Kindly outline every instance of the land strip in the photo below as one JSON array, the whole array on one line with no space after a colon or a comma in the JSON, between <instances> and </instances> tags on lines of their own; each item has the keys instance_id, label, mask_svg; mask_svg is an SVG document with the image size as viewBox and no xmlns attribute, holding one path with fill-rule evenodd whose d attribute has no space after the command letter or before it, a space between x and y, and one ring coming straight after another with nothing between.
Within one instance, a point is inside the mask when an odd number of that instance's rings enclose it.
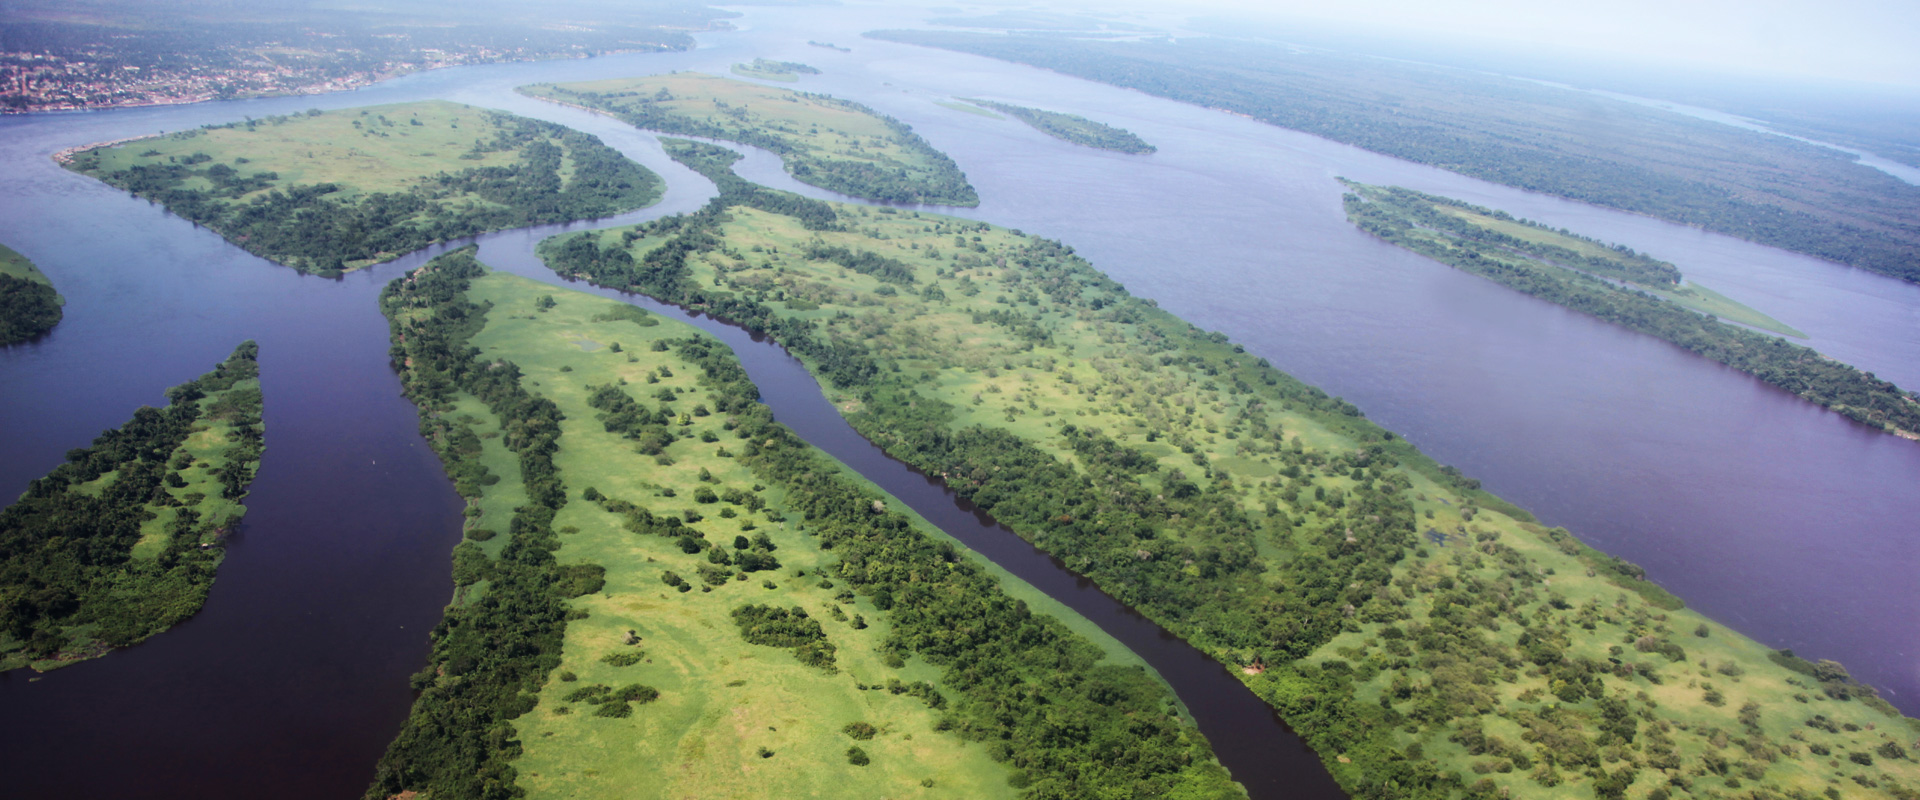
<instances>
[{"instance_id":1,"label":"land strip","mask_svg":"<svg viewBox=\"0 0 1920 800\"><path fill-rule=\"evenodd\" d=\"M656 202L664 190L663 181L594 137L554 124L453 103L421 102L265 118L92 149L73 155L65 166L166 206L169 211L210 228L252 253L300 270L330 276L384 261L427 245L494 230L612 215Z\"/></svg>"},{"instance_id":2,"label":"land strip","mask_svg":"<svg viewBox=\"0 0 1920 800\"><path fill-rule=\"evenodd\" d=\"M858 104L822 95L803 93L694 73L677 74L566 84L539 84L518 89L530 96L603 111L638 127L670 134L732 140L780 154L786 170L799 181L852 196L883 202L974 206L980 199L952 160L926 143L905 124Z\"/></svg>"},{"instance_id":3,"label":"land strip","mask_svg":"<svg viewBox=\"0 0 1920 800\"><path fill-rule=\"evenodd\" d=\"M1828 149L1586 94L1497 76L1399 61L1215 38L1122 42L933 31L873 31L866 36L1004 59L1230 112L1408 160L1511 186L1647 215L1866 269L1911 282L1920 281L1920 232L1910 221L1920 217L1920 189Z\"/></svg>"},{"instance_id":4,"label":"land strip","mask_svg":"<svg viewBox=\"0 0 1920 800\"><path fill-rule=\"evenodd\" d=\"M1667 341L1876 428L1908 439L1920 439L1920 396L1810 349L1713 319L1713 311L1725 311L1729 318L1782 327L1779 323L1697 286L1679 286L1679 273L1672 266L1632 252L1520 222L1500 212L1398 187L1383 187L1347 182L1346 209L1352 223L1381 239L1525 293Z\"/></svg>"},{"instance_id":5,"label":"land strip","mask_svg":"<svg viewBox=\"0 0 1920 800\"><path fill-rule=\"evenodd\" d=\"M422 426L469 505L466 541L454 551L457 594L417 685L423 693L367 795L471 796L490 782L538 797L861 796L982 797L1088 795L1242 797L1161 683L1114 643L1084 639L1001 578L775 422L725 346L688 327L629 306L485 270L463 249L394 282L383 295L408 396L421 408Z\"/></svg>"},{"instance_id":6,"label":"land strip","mask_svg":"<svg viewBox=\"0 0 1920 800\"><path fill-rule=\"evenodd\" d=\"M64 300L53 287L50 279L24 256L0 243L0 346L26 341L42 335L53 328L62 319Z\"/></svg>"},{"instance_id":7,"label":"land strip","mask_svg":"<svg viewBox=\"0 0 1920 800\"><path fill-rule=\"evenodd\" d=\"M1316 748L1338 780L1358 797L1663 797L1737 790L1898 798L1920 775L1908 751L1918 729L1837 665L1774 652L1690 610L1632 565L1591 550L1565 530L1546 527L1361 417L1357 410L1127 293L1061 244L976 222L920 212L830 204L834 228L723 199L703 211L639 226L558 237L541 250L555 271L710 312L778 340L815 370L848 420L891 454L927 472L1122 600L1230 666ZM710 170L712 161L691 147L678 154Z\"/></svg>"},{"instance_id":8,"label":"land strip","mask_svg":"<svg viewBox=\"0 0 1920 800\"><path fill-rule=\"evenodd\" d=\"M189 618L202 607L224 554L222 542L246 513L242 503L264 447L255 343L245 342L211 372L167 391L170 404L164 409L141 407L124 427L103 433L91 446L70 451L67 462L31 484L20 499L0 513L0 603L6 627L0 629L0 672L26 666L45 671L135 644Z\"/></svg>"},{"instance_id":9,"label":"land strip","mask_svg":"<svg viewBox=\"0 0 1920 800\"><path fill-rule=\"evenodd\" d=\"M1073 144L1131 154L1143 154L1156 152L1156 148L1129 131L1075 115L971 98L961 98L966 102L1012 116L1053 137Z\"/></svg>"}]
</instances>

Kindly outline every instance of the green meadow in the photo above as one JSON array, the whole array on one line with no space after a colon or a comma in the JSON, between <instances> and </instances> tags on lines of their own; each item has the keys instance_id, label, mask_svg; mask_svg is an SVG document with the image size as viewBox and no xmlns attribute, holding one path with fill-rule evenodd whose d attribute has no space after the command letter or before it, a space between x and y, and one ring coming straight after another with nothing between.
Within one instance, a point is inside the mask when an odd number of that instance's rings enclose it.
<instances>
[{"instance_id":1,"label":"green meadow","mask_svg":"<svg viewBox=\"0 0 1920 800\"><path fill-rule=\"evenodd\" d=\"M1780 654L1688 609L1629 564L1597 552L1426 458L1346 405L1280 374L1220 336L1201 331L1126 293L1062 246L993 226L934 214L833 204L839 224L809 228L793 217L735 205L693 226L717 241L686 249L673 274L644 276L613 265L618 251L640 263L657 250L686 247L685 229L654 226L584 233L600 253L590 264L571 243L544 251L556 270L749 319L781 332L821 378L837 408L878 445L989 504L995 516L1234 670L1314 745L1339 780L1356 793L1392 780L1404 797L1674 798L1690 797L1913 797L1917 727L1834 665ZM965 434L1001 445L970 452L948 437ZM1103 527L1077 527L1065 508L1111 520ZM1090 482L1117 499L1076 499ZM811 327L772 326L771 319L806 321ZM1032 502L1022 494L1035 485L1051 486Z\"/></svg>"},{"instance_id":2,"label":"green meadow","mask_svg":"<svg viewBox=\"0 0 1920 800\"><path fill-rule=\"evenodd\" d=\"M1635 288L1652 293L1675 304L1750 327L1797 338L1806 338L1806 334L1761 312L1696 283L1677 285L1624 281ZM1620 254L1584 237L1567 235L1538 225L1526 224L1510 218L1501 218L1458 207L1437 207L1441 211L1478 227L1537 244L1563 249L1596 259L1607 260L1620 258ZM1531 259L1537 266L1563 271L1572 270L1543 259Z\"/></svg>"},{"instance_id":3,"label":"green meadow","mask_svg":"<svg viewBox=\"0 0 1920 800\"><path fill-rule=\"evenodd\" d=\"M727 418L705 411L720 406L700 368L661 346L701 333L681 323L632 312L630 306L500 273L473 280L468 297L488 306L485 325L471 340L483 360L516 364L529 390L556 403L564 417L555 465L570 487L646 506L656 515L673 515L733 553L735 537L765 536L778 569L702 575L714 566L706 554L688 553L671 537L634 535L617 515L590 501L568 502L553 522L561 537L559 564L598 564L606 569L604 588L571 601L577 620L567 625L560 665L549 677L534 709L513 722L525 753L513 763L531 797L1011 797L1010 769L981 746L941 730L941 714L913 696L886 691L889 681L941 683L943 671L916 658L897 668L887 666L881 648L891 630L889 614L830 580L833 554L820 548L778 487L765 486L728 450L742 447ZM508 435L480 402L467 395L447 414L478 432L482 463L502 480L485 488L469 509L469 544L496 558L507 537L499 528L526 499L515 456L501 442ZM730 615L743 603L804 608L838 650L834 672L803 664L789 650L744 642ZM607 431L589 402L596 388L611 385L647 402L659 400L684 410L676 443L648 456L631 440ZM998 573L1006 592L1061 620L1108 653L1107 664L1140 665L1137 658L1086 621L1010 576ZM584 687L638 684L658 689L658 700L637 705L626 717L596 716L597 705L568 698ZM455 602L471 605L488 590L484 579L462 587ZM844 731L855 723L873 726L872 737L855 740ZM671 572L695 588L684 592L662 580ZM851 764L851 747L860 747L869 763ZM916 518L922 535L945 536Z\"/></svg>"},{"instance_id":4,"label":"green meadow","mask_svg":"<svg viewBox=\"0 0 1920 800\"><path fill-rule=\"evenodd\" d=\"M245 173L270 171L279 177L234 198L246 201L286 186L333 183L342 197L405 191L442 172L453 173L471 168L512 166L520 157L514 150L475 152L475 140L491 140L503 129L492 111L444 101L422 101L270 118L239 125L182 132L86 151L94 157L88 173L111 173L139 165L176 163L202 152ZM206 178L187 180L188 187L210 190L214 187Z\"/></svg>"},{"instance_id":5,"label":"green meadow","mask_svg":"<svg viewBox=\"0 0 1920 800\"><path fill-rule=\"evenodd\" d=\"M83 151L66 162L67 167L166 206L170 211L214 230L247 251L302 271L330 276L378 263L429 244L500 229L610 215L653 203L664 190L659 178L592 137L554 124L443 101L425 101L327 112L316 110L176 133Z\"/></svg>"},{"instance_id":6,"label":"green meadow","mask_svg":"<svg viewBox=\"0 0 1920 800\"><path fill-rule=\"evenodd\" d=\"M0 243L0 275L8 276L50 285L51 281L26 257Z\"/></svg>"}]
</instances>

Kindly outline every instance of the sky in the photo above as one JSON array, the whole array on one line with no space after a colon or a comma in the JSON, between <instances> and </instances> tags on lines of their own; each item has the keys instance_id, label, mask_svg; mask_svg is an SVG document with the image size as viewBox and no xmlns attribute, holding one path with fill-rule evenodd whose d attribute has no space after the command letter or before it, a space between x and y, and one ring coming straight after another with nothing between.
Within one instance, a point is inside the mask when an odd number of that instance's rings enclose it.
<instances>
[{"instance_id":1,"label":"sky","mask_svg":"<svg viewBox=\"0 0 1920 800\"><path fill-rule=\"evenodd\" d=\"M1660 61L1732 71L1769 73L1920 87L1920 3L1915 0L1471 0L1194 0L1177 4L1199 13L1210 7L1253 15L1310 19L1416 35L1485 39L1650 61Z\"/></svg>"}]
</instances>

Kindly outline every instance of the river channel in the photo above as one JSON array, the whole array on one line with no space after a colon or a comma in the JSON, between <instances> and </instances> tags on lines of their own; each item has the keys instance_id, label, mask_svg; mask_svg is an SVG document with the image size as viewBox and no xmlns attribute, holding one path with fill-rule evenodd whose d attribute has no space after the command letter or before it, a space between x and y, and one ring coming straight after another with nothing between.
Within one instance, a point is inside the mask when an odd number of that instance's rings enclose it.
<instances>
[{"instance_id":1,"label":"river channel","mask_svg":"<svg viewBox=\"0 0 1920 800\"><path fill-rule=\"evenodd\" d=\"M426 636L451 592L447 552L458 539L459 502L424 444L386 358L386 329L374 302L381 286L430 252L327 282L268 264L145 202L54 167L47 155L70 145L280 113L440 97L555 120L595 134L669 179L662 204L612 220L481 237L488 263L547 281L555 277L528 258L532 243L556 231L630 222L700 207L712 186L666 159L651 137L601 117L513 96L513 85L693 69L719 73L754 56L807 62L824 70L795 87L858 100L905 121L960 163L984 198L980 208L947 211L1064 240L1132 290L1317 384L1550 522L1638 563L1696 607L1769 644L1843 662L1911 713L1920 709L1920 545L1920 445L1872 432L1733 371L1377 243L1344 223L1335 175L1444 193L1629 245L1674 262L1690 277L1811 333L1810 345L1909 387L1920 386L1920 290L1885 278L1673 225L1494 186L1227 115L1024 67L857 38L891 12L852 8L753 9L738 32L703 34L695 52L439 70L335 95L0 119L0 238L34 259L68 299L67 319L46 339L0 352L0 494L12 495L100 431L215 363L243 338L260 340L268 446L250 508L202 614L127 652L40 676L18 670L0 678L0 773L20 796L337 797L358 795L409 705L406 677L425 662ZM1237 776L1265 796L1325 796L1320 771L1232 678L965 508L849 432L787 355L709 320L695 320L736 347L781 420L878 482L973 548L1087 615L1151 661L1181 695ZM1161 149L1151 157L1124 156L1066 146L1019 125L935 106L952 95L981 96L1086 115L1134 130ZM770 156L750 154L743 175L792 189ZM809 38L852 47L851 54L806 46Z\"/></svg>"}]
</instances>

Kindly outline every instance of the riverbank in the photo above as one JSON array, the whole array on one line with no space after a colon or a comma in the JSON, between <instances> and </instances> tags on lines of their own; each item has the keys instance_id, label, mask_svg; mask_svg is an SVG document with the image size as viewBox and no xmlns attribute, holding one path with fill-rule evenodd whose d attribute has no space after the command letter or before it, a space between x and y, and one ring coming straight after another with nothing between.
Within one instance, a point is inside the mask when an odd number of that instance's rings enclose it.
<instances>
[{"instance_id":1,"label":"riverbank","mask_svg":"<svg viewBox=\"0 0 1920 800\"><path fill-rule=\"evenodd\" d=\"M556 271L702 308L773 336L810 364L849 421L890 453L930 473L1107 590L1230 666L1308 739L1350 792L1388 780L1442 797L1460 789L1555 797L1563 783L1656 787L1718 756L1708 729L1738 726L1734 710L1758 709L1751 736L1790 740L1796 692L1823 712L1899 731L1898 714L1837 673L1818 679L1777 664L1760 645L1681 607L1631 565L1584 548L1565 531L1541 526L1359 417L1354 408L1291 380L1226 343L1126 294L1063 246L968 220L830 203L844 224L834 231L740 205L646 226L566 236L542 250ZM1601 724L1617 715L1652 716L1660 758L1627 770L1569 771L1635 735ZM1489 729L1514 746L1507 772L1477 767L1487 752L1470 733ZM1817 790L1825 784L1810 772L1759 768L1764 784ZM1686 647L1724 656L1720 686L1691 672ZM644 274L621 268L618 253L678 252L681 256ZM1522 621L1498 634L1452 629L1454 616ZM1457 672L1482 656L1506 664L1484 685ZM1526 740L1519 733L1582 728L1579 737ZM1866 773L1869 783L1906 775L1899 761ZM1846 746L1872 749L1881 734L1862 734Z\"/></svg>"},{"instance_id":2,"label":"riverbank","mask_svg":"<svg viewBox=\"0 0 1920 800\"><path fill-rule=\"evenodd\" d=\"M484 625L508 597L522 596L520 547L553 547L561 573L592 577L591 587L565 591L564 649L542 645L544 670L559 669L536 703L511 714L527 747L516 768L534 795L627 796L653 785L665 796L686 792L838 794L848 786L953 796L1010 796L1014 788L1062 781L1060 769L1088 770L1073 781L1102 786L1215 787L1207 796L1239 796L1208 757L1183 770L1090 768L1015 724L1005 732L1026 743L1009 764L947 731L1005 725L980 715L1019 701L998 682L957 681L959 665L1027 674L1052 709L1072 709L1097 727L1153 725L1204 753L1204 744L1167 707L1172 697L1134 662L1101 662L1093 645L997 591L995 580L855 484L832 477L837 469L772 422L729 353L683 326L625 306L503 275L478 276L461 250L394 284L384 304L395 316L396 341L409 353L406 381L439 450L470 501L468 543L456 550L456 632L438 640L434 662L459 675L464 626ZM810 608L826 647L799 660L735 637L729 618L741 602ZM430 786L460 786L470 771L418 760L442 749L432 737L404 734L386 759L374 796ZM498 382L441 384L440 343L465 335L519 390ZM415 720L462 712L467 683L493 681L477 674L423 697ZM614 715L586 688L643 679L646 703ZM519 425L498 422L505 403L560 422L517 445ZM461 304L485 304L486 323L477 330L445 327ZM854 741L864 757L850 764L844 728L865 720L878 730ZM1082 694L1108 685L1127 687L1097 707ZM672 744L690 737L707 743L691 761ZM558 532L551 544L532 544L532 524ZM556 509L537 524L527 521L529 503ZM709 712L719 704L738 709L723 723ZM1155 735L1132 746L1154 750L1166 744ZM1054 672L1061 658L1082 662L1067 673ZM941 620L973 620L957 631Z\"/></svg>"}]
</instances>

